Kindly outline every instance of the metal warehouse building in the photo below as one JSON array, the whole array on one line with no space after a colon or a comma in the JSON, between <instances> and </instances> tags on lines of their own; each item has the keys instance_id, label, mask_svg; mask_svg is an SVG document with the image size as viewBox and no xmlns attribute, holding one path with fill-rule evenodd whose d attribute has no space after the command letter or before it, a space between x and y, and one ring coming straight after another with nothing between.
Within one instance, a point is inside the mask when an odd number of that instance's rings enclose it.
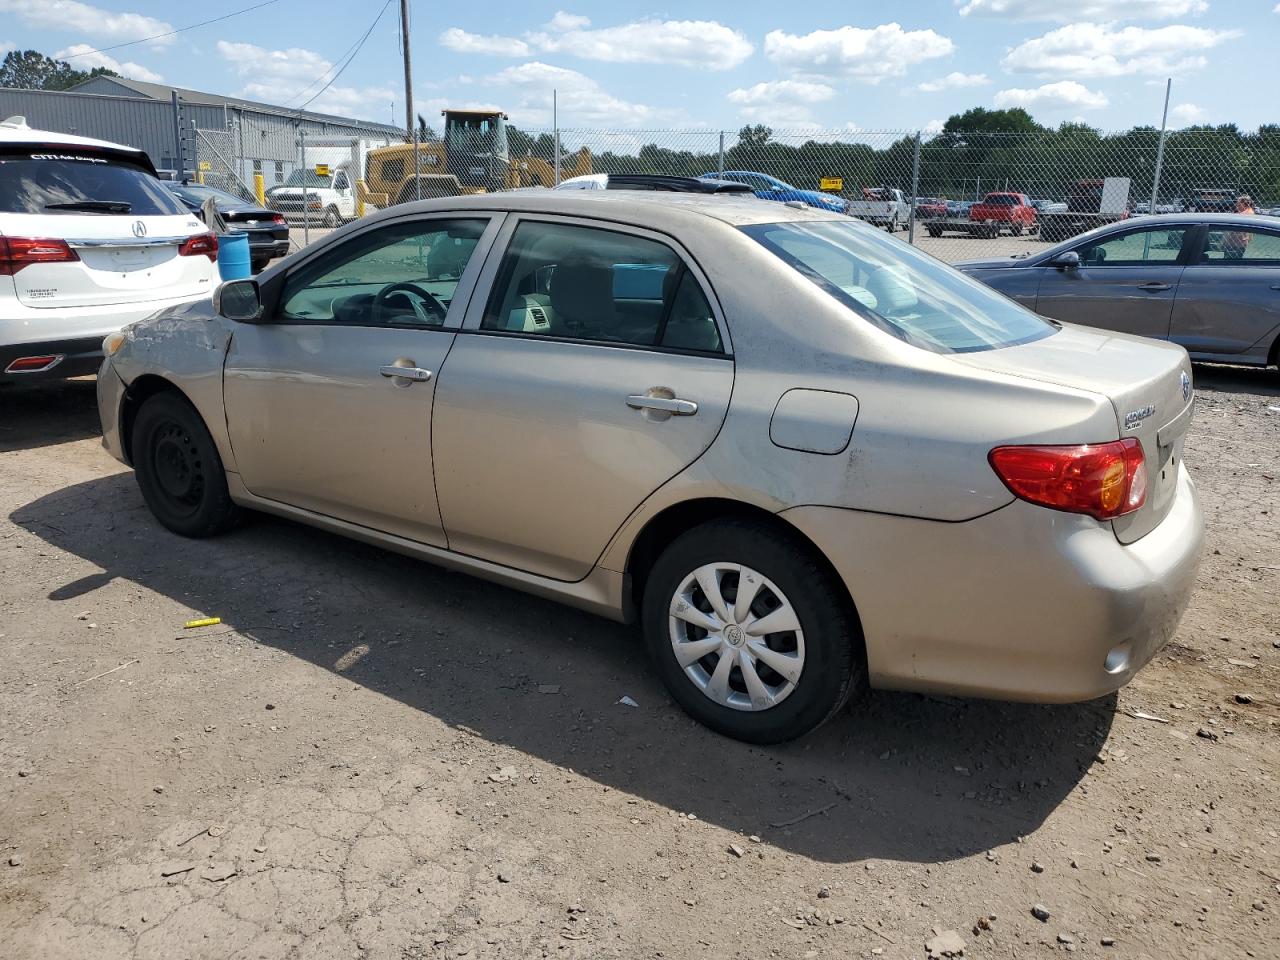
<instances>
[{"instance_id":1,"label":"metal warehouse building","mask_svg":"<svg viewBox=\"0 0 1280 960\"><path fill-rule=\"evenodd\" d=\"M70 90L60 92L0 88L0 119L15 115L26 116L29 126L124 143L145 150L159 169L178 169L172 93L178 96L181 134L187 171L208 171L215 180L234 178L251 185L253 174L262 173L267 187L283 181L297 164L300 127L308 139L350 137L394 143L403 142L403 130L390 125L286 108L224 96L117 77L98 76L88 80Z\"/></svg>"}]
</instances>

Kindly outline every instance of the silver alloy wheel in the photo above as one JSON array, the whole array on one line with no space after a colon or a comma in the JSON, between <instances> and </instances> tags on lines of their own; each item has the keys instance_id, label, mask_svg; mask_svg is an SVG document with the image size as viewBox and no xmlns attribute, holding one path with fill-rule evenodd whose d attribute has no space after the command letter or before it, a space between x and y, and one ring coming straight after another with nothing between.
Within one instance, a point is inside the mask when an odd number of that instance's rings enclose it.
<instances>
[{"instance_id":1,"label":"silver alloy wheel","mask_svg":"<svg viewBox=\"0 0 1280 960\"><path fill-rule=\"evenodd\" d=\"M794 691L804 668L805 644L797 613L779 587L754 569L727 561L699 566L682 581L669 603L669 635L675 657L688 678L712 701L737 710L760 711L775 707Z\"/></svg>"}]
</instances>

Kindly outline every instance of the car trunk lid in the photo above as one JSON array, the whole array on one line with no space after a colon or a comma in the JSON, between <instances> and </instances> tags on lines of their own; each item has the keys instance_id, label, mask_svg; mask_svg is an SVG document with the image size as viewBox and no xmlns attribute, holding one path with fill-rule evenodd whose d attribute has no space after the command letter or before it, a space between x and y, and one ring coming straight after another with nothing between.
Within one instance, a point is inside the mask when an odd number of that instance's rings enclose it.
<instances>
[{"instance_id":1,"label":"car trunk lid","mask_svg":"<svg viewBox=\"0 0 1280 960\"><path fill-rule=\"evenodd\" d=\"M73 217L56 214L0 214L0 234L16 237L57 238L65 240L78 259L67 262L32 263L19 270L13 278L17 300L32 309L111 305L206 294L212 289L212 268L207 256L180 256L179 247L191 236L205 232L203 224L188 215L90 215Z\"/></svg>"},{"instance_id":2,"label":"car trunk lid","mask_svg":"<svg viewBox=\"0 0 1280 960\"><path fill-rule=\"evenodd\" d=\"M1170 344L1067 324L1054 335L1030 343L994 350L956 355L958 361L981 369L1078 388L1107 396L1116 410L1117 438L1137 438L1143 446L1148 474L1148 491L1145 504L1138 511L1112 521L1117 538L1126 543L1136 541L1156 527L1170 509L1176 491L1178 467L1182 459L1183 440L1191 421L1193 398L1190 362L1184 349ZM1104 442L1114 437L1080 437L1080 443Z\"/></svg>"}]
</instances>

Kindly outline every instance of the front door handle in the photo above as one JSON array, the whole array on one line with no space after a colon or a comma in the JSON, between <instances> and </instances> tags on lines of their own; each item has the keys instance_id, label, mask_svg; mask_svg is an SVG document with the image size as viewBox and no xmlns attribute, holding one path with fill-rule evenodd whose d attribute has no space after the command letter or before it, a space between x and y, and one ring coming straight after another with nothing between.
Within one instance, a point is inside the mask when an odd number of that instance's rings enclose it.
<instances>
[{"instance_id":1,"label":"front door handle","mask_svg":"<svg viewBox=\"0 0 1280 960\"><path fill-rule=\"evenodd\" d=\"M431 371L422 368L410 366L400 366L392 364L380 366L379 371L383 377L402 379L417 382L424 382L430 380L433 375Z\"/></svg>"},{"instance_id":2,"label":"front door handle","mask_svg":"<svg viewBox=\"0 0 1280 960\"><path fill-rule=\"evenodd\" d=\"M1276 283L1271 285L1270 288L1272 290L1280 291L1280 283Z\"/></svg>"},{"instance_id":3,"label":"front door handle","mask_svg":"<svg viewBox=\"0 0 1280 960\"><path fill-rule=\"evenodd\" d=\"M1167 283L1151 281L1143 283L1138 285L1138 289L1150 292L1162 292L1170 289L1171 285Z\"/></svg>"},{"instance_id":4,"label":"front door handle","mask_svg":"<svg viewBox=\"0 0 1280 960\"><path fill-rule=\"evenodd\" d=\"M626 403L629 408L640 410L653 410L667 413L676 416L694 416L698 410L698 406L696 402L683 399L644 395L633 395L626 398Z\"/></svg>"}]
</instances>

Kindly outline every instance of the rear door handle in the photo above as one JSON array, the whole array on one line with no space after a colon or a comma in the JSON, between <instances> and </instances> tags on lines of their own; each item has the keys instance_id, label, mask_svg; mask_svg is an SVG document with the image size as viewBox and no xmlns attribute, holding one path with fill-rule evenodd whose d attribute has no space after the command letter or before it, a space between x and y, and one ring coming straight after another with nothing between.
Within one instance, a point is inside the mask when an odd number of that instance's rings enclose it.
<instances>
[{"instance_id":1,"label":"rear door handle","mask_svg":"<svg viewBox=\"0 0 1280 960\"><path fill-rule=\"evenodd\" d=\"M1138 285L1138 289L1151 292L1159 292L1169 290L1172 286L1166 283L1158 282L1145 282Z\"/></svg>"},{"instance_id":2,"label":"rear door handle","mask_svg":"<svg viewBox=\"0 0 1280 960\"><path fill-rule=\"evenodd\" d=\"M677 416L691 416L696 414L698 410L698 403L684 399L659 397L643 395L634 395L626 397L626 403L628 407L639 410L654 410L668 413Z\"/></svg>"},{"instance_id":3,"label":"rear door handle","mask_svg":"<svg viewBox=\"0 0 1280 960\"><path fill-rule=\"evenodd\" d=\"M1280 291L1280 283L1276 283L1278 284L1272 284L1269 289L1273 290Z\"/></svg>"},{"instance_id":4,"label":"rear door handle","mask_svg":"<svg viewBox=\"0 0 1280 960\"><path fill-rule=\"evenodd\" d=\"M398 366L393 364L380 366L379 371L383 377L398 378L416 382L424 382L430 380L433 375L431 371L417 367Z\"/></svg>"}]
</instances>

